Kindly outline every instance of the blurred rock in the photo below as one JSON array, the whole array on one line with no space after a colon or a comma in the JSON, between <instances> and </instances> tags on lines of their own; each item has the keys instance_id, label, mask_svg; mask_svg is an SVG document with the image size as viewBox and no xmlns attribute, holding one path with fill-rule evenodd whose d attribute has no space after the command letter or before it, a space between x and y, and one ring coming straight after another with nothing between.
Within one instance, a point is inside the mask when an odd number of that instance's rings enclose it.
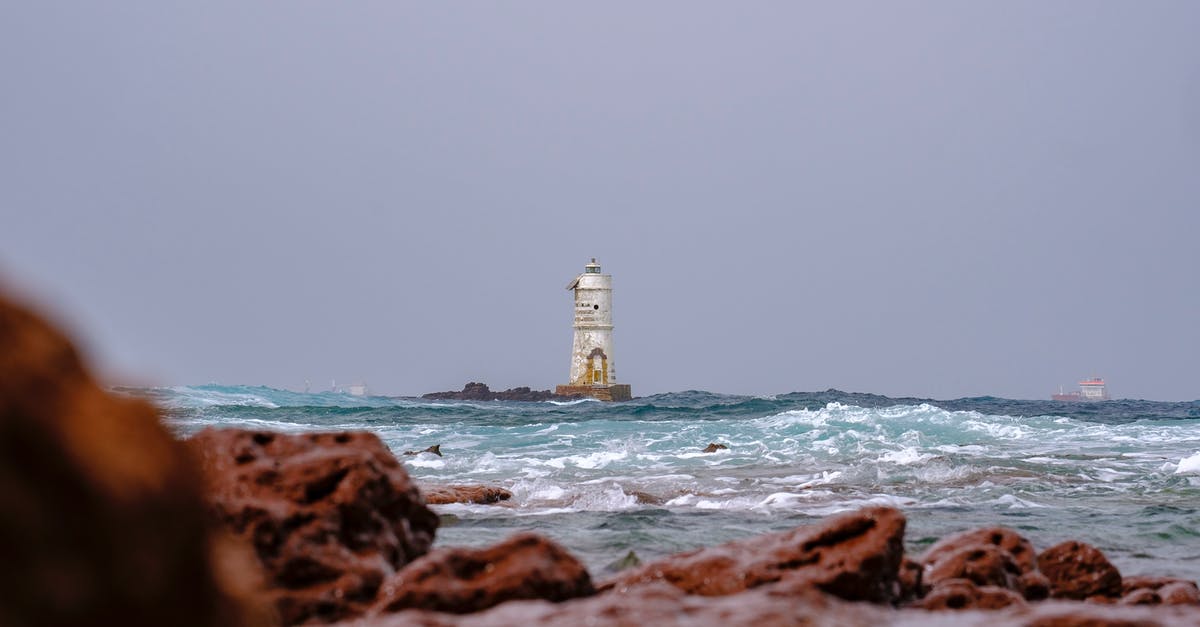
<instances>
[{"instance_id":1,"label":"blurred rock","mask_svg":"<svg viewBox=\"0 0 1200 627\"><path fill-rule=\"evenodd\" d=\"M1082 599L1098 596L1114 599L1122 595L1122 582L1120 573L1099 550L1089 544L1076 541L1068 541L1052 546L1038 555L1038 568L1050 581L1051 596L1055 598Z\"/></svg>"},{"instance_id":2,"label":"blurred rock","mask_svg":"<svg viewBox=\"0 0 1200 627\"><path fill-rule=\"evenodd\" d=\"M1018 589L1027 601L1040 601L1049 598L1050 594L1050 581L1044 574L1039 571L1034 570L1022 574L1018 580Z\"/></svg>"},{"instance_id":3,"label":"blurred rock","mask_svg":"<svg viewBox=\"0 0 1200 627\"><path fill-rule=\"evenodd\" d=\"M716 452L720 450L727 450L730 448L726 445L717 443L709 443L701 452L708 453L712 453Z\"/></svg>"},{"instance_id":4,"label":"blurred rock","mask_svg":"<svg viewBox=\"0 0 1200 627\"><path fill-rule=\"evenodd\" d=\"M1157 577L1136 576L1122 578L1122 585L1123 599L1129 598L1131 594L1139 590L1150 590L1155 592L1162 603L1170 605L1189 605L1200 604L1200 590L1194 581L1168 577Z\"/></svg>"},{"instance_id":5,"label":"blurred rock","mask_svg":"<svg viewBox=\"0 0 1200 627\"><path fill-rule=\"evenodd\" d=\"M902 539L906 521L902 513L892 508L875 507L833 517L782 533L766 534L673 556L643 565L606 582L604 588L621 588L661 581L669 583L689 593L711 596L731 594L785 579L790 590L814 587L848 600L862 600L882 603L894 601L898 587L898 571L902 557Z\"/></svg>"},{"instance_id":6,"label":"blurred rock","mask_svg":"<svg viewBox=\"0 0 1200 627\"><path fill-rule=\"evenodd\" d=\"M513 493L500 487L477 485L421 485L420 490L424 497L427 505L458 503L479 504L492 504L510 499Z\"/></svg>"},{"instance_id":7,"label":"blurred rock","mask_svg":"<svg viewBox=\"0 0 1200 627\"><path fill-rule=\"evenodd\" d=\"M253 565L206 520L200 478L183 446L170 436L149 404L108 393L97 385L66 338L29 311L0 297L0 501L3 507L0 530L0 626L44 625L201 626L265 624L272 620L269 610L248 600L257 581Z\"/></svg>"},{"instance_id":8,"label":"blurred rock","mask_svg":"<svg viewBox=\"0 0 1200 627\"><path fill-rule=\"evenodd\" d=\"M964 548L982 546L994 546L1003 549L1009 553L1022 573L1037 569L1037 556L1033 546L1028 540L1013 530L1002 527L989 527L964 532L945 537L927 549L919 559L923 564L930 565L948 554L956 552Z\"/></svg>"},{"instance_id":9,"label":"blurred rock","mask_svg":"<svg viewBox=\"0 0 1200 627\"><path fill-rule=\"evenodd\" d=\"M779 593L769 585L731 596L711 597L687 595L677 588L663 583L651 583L557 604L541 601L513 601L476 614L459 615L411 610L350 623L347 627L453 627L525 627L586 625L591 627L677 626L682 627L732 627L741 625L828 627L876 627L887 624L897 614L889 609L871 605L844 602L812 589Z\"/></svg>"},{"instance_id":10,"label":"blurred rock","mask_svg":"<svg viewBox=\"0 0 1200 627\"><path fill-rule=\"evenodd\" d=\"M941 552L936 560L927 564L922 583L928 588L937 586L942 581L953 579L967 579L980 586L995 586L1011 590L1017 590L1021 571L1010 553L998 546L986 544L964 547L952 552Z\"/></svg>"},{"instance_id":11,"label":"blurred rock","mask_svg":"<svg viewBox=\"0 0 1200 627\"><path fill-rule=\"evenodd\" d=\"M233 533L250 543L266 573L271 598L285 624L337 620L358 615L372 605L385 578L428 551L439 521L395 458L375 435L364 432L289 434L231 429L221 430L206 429L186 441L201 462L207 486L206 493L213 515Z\"/></svg>"},{"instance_id":12,"label":"blurred rock","mask_svg":"<svg viewBox=\"0 0 1200 627\"><path fill-rule=\"evenodd\" d=\"M980 586L968 579L950 579L939 582L924 598L912 605L927 610L999 609L1015 605L1024 606L1026 601L1017 593L1004 587L986 585Z\"/></svg>"},{"instance_id":13,"label":"blurred rock","mask_svg":"<svg viewBox=\"0 0 1200 627\"><path fill-rule=\"evenodd\" d=\"M480 611L510 600L539 599L555 602L594 594L590 576L584 566L562 547L538 535L522 532L499 544L481 549L453 548L436 550L408 565L385 583L375 610L380 613L412 608L454 613L468 613Z\"/></svg>"},{"instance_id":14,"label":"blurred rock","mask_svg":"<svg viewBox=\"0 0 1200 627\"><path fill-rule=\"evenodd\" d=\"M923 566L918 562L908 557L903 557L898 573L898 590L895 601L906 602L920 597L924 594L923 581Z\"/></svg>"}]
</instances>

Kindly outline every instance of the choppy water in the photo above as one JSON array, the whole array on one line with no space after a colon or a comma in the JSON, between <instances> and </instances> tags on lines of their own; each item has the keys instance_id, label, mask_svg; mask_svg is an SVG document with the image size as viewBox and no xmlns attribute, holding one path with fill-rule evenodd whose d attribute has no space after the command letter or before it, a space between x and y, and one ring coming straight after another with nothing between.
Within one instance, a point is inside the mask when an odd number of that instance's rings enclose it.
<instances>
[{"instance_id":1,"label":"choppy water","mask_svg":"<svg viewBox=\"0 0 1200 627\"><path fill-rule=\"evenodd\" d=\"M457 402L299 393L259 387L196 386L137 390L165 408L170 426L183 436L209 426L286 431L369 429L399 454L440 443L444 458L426 454L401 458L420 483L487 483L511 489L515 498L501 506L453 505L435 507L444 517L438 545L488 545L517 530L530 529L553 537L583 559L596 576L631 549L644 559L809 522L815 518L873 503L899 506L909 517L908 550L919 551L938 537L957 530L997 523L1020 530L1040 549L1069 538L1099 545L1125 574L1162 574L1200 579L1200 403L1117 401L1083 404L979 398L942 401L891 398L831 391L754 398L690 391L609 404L590 401L563 403ZM730 449L708 454L700 452L709 442L725 444Z\"/></svg>"}]
</instances>

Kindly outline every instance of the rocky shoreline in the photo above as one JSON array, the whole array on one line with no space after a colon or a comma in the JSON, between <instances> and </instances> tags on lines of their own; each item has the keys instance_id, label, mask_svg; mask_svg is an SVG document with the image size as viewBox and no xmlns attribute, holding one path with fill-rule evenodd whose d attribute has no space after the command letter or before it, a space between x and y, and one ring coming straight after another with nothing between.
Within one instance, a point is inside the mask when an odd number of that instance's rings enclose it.
<instances>
[{"instance_id":1,"label":"rocky shoreline","mask_svg":"<svg viewBox=\"0 0 1200 627\"><path fill-rule=\"evenodd\" d=\"M519 387L501 391L492 391L486 384L477 382L468 382L461 391L452 391L428 393L421 396L422 399L433 400L501 401L514 401L537 402L550 400L561 401L577 400L585 397L579 395L560 395L548 390L532 390L528 387Z\"/></svg>"},{"instance_id":2,"label":"rocky shoreline","mask_svg":"<svg viewBox=\"0 0 1200 627\"><path fill-rule=\"evenodd\" d=\"M1098 548L1068 539L1040 551L1016 530L999 527L967 530L943 538L919 555L904 554L905 515L893 507L869 507L777 533L759 535L631 566L599 581L569 551L548 538L522 532L483 548L433 548L440 517L428 505L435 502L501 503L508 493L494 486L417 486L399 459L371 432L289 434L243 430L205 430L182 442L169 435L151 405L108 393L95 383L68 340L29 311L0 298L0 496L6 509L0 539L6 567L0 581L0 625L280 625L337 623L362 627L524 625L956 625L1200 625L1200 593L1195 582L1167 577L1123 577Z\"/></svg>"}]
</instances>

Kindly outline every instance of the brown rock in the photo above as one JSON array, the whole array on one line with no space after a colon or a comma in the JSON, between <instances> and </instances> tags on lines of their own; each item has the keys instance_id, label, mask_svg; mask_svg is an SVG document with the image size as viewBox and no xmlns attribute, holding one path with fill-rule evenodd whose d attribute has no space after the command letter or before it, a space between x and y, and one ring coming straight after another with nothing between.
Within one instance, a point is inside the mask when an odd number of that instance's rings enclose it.
<instances>
[{"instance_id":1,"label":"brown rock","mask_svg":"<svg viewBox=\"0 0 1200 627\"><path fill-rule=\"evenodd\" d=\"M780 533L767 534L672 556L623 573L605 584L605 588L634 586L659 581L665 581L689 593L710 596L731 594L785 579L790 590L814 587L848 600L890 602L896 596L898 571L902 556L902 539L905 523L904 515L892 508L873 507L823 520L815 524Z\"/></svg>"},{"instance_id":2,"label":"brown rock","mask_svg":"<svg viewBox=\"0 0 1200 627\"><path fill-rule=\"evenodd\" d=\"M995 546L1007 551L1023 573L1037 569L1037 557L1032 544L1017 532L1003 527L990 527L968 531L945 537L930 547L918 560L924 564L929 565L947 555L968 547L983 546Z\"/></svg>"},{"instance_id":3,"label":"brown rock","mask_svg":"<svg viewBox=\"0 0 1200 627\"><path fill-rule=\"evenodd\" d=\"M1158 593L1155 590L1147 588L1138 588L1122 596L1119 602L1124 605L1156 605L1161 604L1162 600Z\"/></svg>"},{"instance_id":4,"label":"brown rock","mask_svg":"<svg viewBox=\"0 0 1200 627\"><path fill-rule=\"evenodd\" d=\"M68 339L32 313L0 296L0 543L0 625L154 626L163 625L204 626L255 624L270 618L246 600L255 583L253 568L237 568L238 548L223 540L206 518L200 480L184 449L160 424L156 411L146 403L106 392L95 383Z\"/></svg>"},{"instance_id":5,"label":"brown rock","mask_svg":"<svg viewBox=\"0 0 1200 627\"><path fill-rule=\"evenodd\" d=\"M1187 581L1177 581L1179 582L1169 583L1158 588L1157 592L1161 599L1163 604L1168 605L1195 605L1200 604L1200 593L1195 582Z\"/></svg>"},{"instance_id":6,"label":"brown rock","mask_svg":"<svg viewBox=\"0 0 1200 627\"><path fill-rule=\"evenodd\" d=\"M1020 568L1008 551L994 545L976 545L962 548L950 553L942 553L937 560L927 565L923 580L925 587L935 587L942 581L961 578L969 580L980 586L995 586L1012 590L1018 590L1018 579L1021 574Z\"/></svg>"},{"instance_id":7,"label":"brown rock","mask_svg":"<svg viewBox=\"0 0 1200 627\"><path fill-rule=\"evenodd\" d=\"M668 584L654 583L560 603L540 601L512 601L479 613L460 615L410 610L354 623L355 627L510 627L514 626L529 627L587 625L591 627L624 627L669 625L693 627L729 627L745 625L780 627L874 627L890 624L897 613L890 609L867 604L845 602L811 589L781 592L769 585L735 595L716 597L688 595Z\"/></svg>"},{"instance_id":8,"label":"brown rock","mask_svg":"<svg viewBox=\"0 0 1200 627\"><path fill-rule=\"evenodd\" d=\"M719 450L726 450L729 448L727 445L716 443L709 443L703 450L702 452L707 453L713 453Z\"/></svg>"},{"instance_id":9,"label":"brown rock","mask_svg":"<svg viewBox=\"0 0 1200 627\"><path fill-rule=\"evenodd\" d=\"M1095 596L1114 598L1120 597L1122 587L1121 576L1119 572L1098 549L1088 544L1076 541L1067 541L1054 546L1042 552L1038 557L1038 568L1051 582L1051 596L1055 598L1082 599Z\"/></svg>"},{"instance_id":10,"label":"brown rock","mask_svg":"<svg viewBox=\"0 0 1200 627\"><path fill-rule=\"evenodd\" d=\"M1027 601L1039 601L1047 599L1050 595L1050 581L1044 574L1039 571L1034 570L1025 573L1020 576L1017 583L1018 589Z\"/></svg>"},{"instance_id":11,"label":"brown rock","mask_svg":"<svg viewBox=\"0 0 1200 627\"><path fill-rule=\"evenodd\" d=\"M437 550L413 562L394 576L384 585L376 611L389 612L412 608L454 613L468 613L480 611L510 600L525 599L541 599L555 602L593 594L594 590L589 574L580 562L560 546L538 535L523 533L511 537L502 543L483 549L454 548Z\"/></svg>"},{"instance_id":12,"label":"brown rock","mask_svg":"<svg viewBox=\"0 0 1200 627\"><path fill-rule=\"evenodd\" d=\"M206 429L186 442L201 460L212 514L235 534L251 543L268 577L269 593L285 623L292 624L315 620L330 621L357 615L372 605L382 582L399 568L427 552L439 519L425 504L403 468L375 435L366 432L320 433L292 435L255 431Z\"/></svg>"},{"instance_id":13,"label":"brown rock","mask_svg":"<svg viewBox=\"0 0 1200 627\"><path fill-rule=\"evenodd\" d=\"M948 579L940 582L922 599L913 606L929 610L999 609L1015 605L1025 605L1024 599L1018 594L1006 588L994 586L978 586L969 579Z\"/></svg>"},{"instance_id":14,"label":"brown rock","mask_svg":"<svg viewBox=\"0 0 1200 627\"><path fill-rule=\"evenodd\" d=\"M510 499L513 493L500 487L477 485L439 485L435 486L425 485L420 488L427 504L431 505L455 503L491 504Z\"/></svg>"},{"instance_id":15,"label":"brown rock","mask_svg":"<svg viewBox=\"0 0 1200 627\"><path fill-rule=\"evenodd\" d=\"M904 557L899 568L898 577L899 590L896 596L896 600L902 602L909 601L920 597L924 594L923 581L923 566L918 562L908 557Z\"/></svg>"}]
</instances>

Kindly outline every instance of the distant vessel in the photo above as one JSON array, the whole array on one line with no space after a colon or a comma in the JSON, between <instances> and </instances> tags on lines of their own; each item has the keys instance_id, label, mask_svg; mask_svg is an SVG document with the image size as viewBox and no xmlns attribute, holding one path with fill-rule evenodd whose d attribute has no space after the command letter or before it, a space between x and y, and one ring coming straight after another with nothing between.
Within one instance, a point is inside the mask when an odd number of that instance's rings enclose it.
<instances>
[{"instance_id":1,"label":"distant vessel","mask_svg":"<svg viewBox=\"0 0 1200 627\"><path fill-rule=\"evenodd\" d=\"M1078 402L1087 401L1100 401L1109 400L1109 395L1104 380L1099 377L1093 377L1079 382L1080 390L1076 392L1064 393L1061 387L1059 393L1052 395L1052 399L1056 401Z\"/></svg>"}]
</instances>

